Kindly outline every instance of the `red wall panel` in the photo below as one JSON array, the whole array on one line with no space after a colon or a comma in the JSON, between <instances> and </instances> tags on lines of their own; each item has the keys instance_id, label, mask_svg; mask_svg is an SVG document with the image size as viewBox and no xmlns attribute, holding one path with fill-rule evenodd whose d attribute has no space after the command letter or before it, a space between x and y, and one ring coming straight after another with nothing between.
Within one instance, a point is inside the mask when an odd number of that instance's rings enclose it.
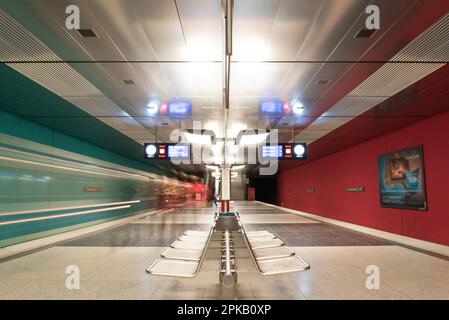
<instances>
[{"instance_id":1,"label":"red wall panel","mask_svg":"<svg viewBox=\"0 0 449 320\"><path fill-rule=\"evenodd\" d=\"M356 224L441 244L449 245L449 112L445 112L338 152L280 173L278 182L280 205L286 207ZM377 159L379 155L423 144L427 193L428 211L420 211L384 208L380 207L379 191L377 171ZM345 190L352 186L365 186L365 193L350 193ZM316 188L316 193L305 192L311 188Z\"/></svg>"}]
</instances>

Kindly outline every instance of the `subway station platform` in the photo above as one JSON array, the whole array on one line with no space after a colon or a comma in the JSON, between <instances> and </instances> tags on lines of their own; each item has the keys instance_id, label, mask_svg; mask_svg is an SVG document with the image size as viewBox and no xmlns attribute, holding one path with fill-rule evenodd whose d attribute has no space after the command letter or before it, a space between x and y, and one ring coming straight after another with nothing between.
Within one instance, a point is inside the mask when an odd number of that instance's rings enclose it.
<instances>
[{"instance_id":1,"label":"subway station platform","mask_svg":"<svg viewBox=\"0 0 449 320\"><path fill-rule=\"evenodd\" d=\"M436 312L431 299L449 309L449 0L0 0L0 304L7 299L16 317L26 308L38 316L35 308L17 307L16 300L114 300L100 311L122 309L128 319L137 308L123 307L123 300L141 300L145 315L179 316L178 307L233 305L270 306L275 319L306 318L303 306L311 306L311 318L317 318L322 310L334 312L340 306L345 320L352 315L362 319L377 311L381 320L388 314L378 300L414 300L398 304L402 317L415 308ZM337 305L322 308L310 300L341 300ZM90 315L78 301L66 308ZM63 318L66 313L56 313L44 303L46 318L50 313ZM209 318L226 318L217 312ZM363 305L361 314L352 305ZM343 300L358 300L347 305Z\"/></svg>"},{"instance_id":2,"label":"subway station platform","mask_svg":"<svg viewBox=\"0 0 449 320\"><path fill-rule=\"evenodd\" d=\"M258 275L248 255L242 252L237 261L238 280L234 299L447 299L449 295L449 257L404 245L349 229L315 220L258 202L237 201L234 206L240 213L242 223L247 231L268 230L283 240L286 244L311 265L310 269L304 272L266 277ZM221 299L221 291L218 277L219 263L214 259L206 259L198 276L192 279L180 279L150 275L144 271L160 254L163 250L186 230L208 230L213 222L213 208L203 201L154 215L150 212L128 223L104 230L100 226L97 231L0 263L0 299ZM80 273L80 288L68 290L66 268L73 265L78 266ZM370 265L379 269L380 281L378 289L367 290L367 269Z\"/></svg>"}]
</instances>

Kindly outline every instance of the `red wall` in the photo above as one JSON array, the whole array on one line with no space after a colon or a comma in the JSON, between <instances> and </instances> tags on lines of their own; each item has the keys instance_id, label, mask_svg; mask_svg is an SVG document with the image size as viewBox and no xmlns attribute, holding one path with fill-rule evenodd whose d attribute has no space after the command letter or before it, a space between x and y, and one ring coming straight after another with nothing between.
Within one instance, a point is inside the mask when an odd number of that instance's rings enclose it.
<instances>
[{"instance_id":1,"label":"red wall","mask_svg":"<svg viewBox=\"0 0 449 320\"><path fill-rule=\"evenodd\" d=\"M280 173L278 182L280 205L286 207L356 224L441 244L449 245L449 112L445 112L392 132L300 166ZM378 155L421 144L423 145L426 182L428 211L419 211L384 208L380 207L377 167L377 159ZM346 193L346 188L351 186L365 186L365 193ZM309 188L316 188L316 193L304 192Z\"/></svg>"}]
</instances>

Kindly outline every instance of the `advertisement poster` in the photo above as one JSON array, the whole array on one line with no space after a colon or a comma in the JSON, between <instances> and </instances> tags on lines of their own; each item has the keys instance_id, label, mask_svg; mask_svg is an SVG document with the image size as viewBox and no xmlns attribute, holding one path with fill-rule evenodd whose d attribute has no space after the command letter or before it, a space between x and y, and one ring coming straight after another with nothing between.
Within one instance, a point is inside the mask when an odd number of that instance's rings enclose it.
<instances>
[{"instance_id":1,"label":"advertisement poster","mask_svg":"<svg viewBox=\"0 0 449 320\"><path fill-rule=\"evenodd\" d=\"M422 146L418 146L379 156L378 161L378 169L380 188L381 207L423 210L427 208L426 202L425 181Z\"/></svg>"}]
</instances>

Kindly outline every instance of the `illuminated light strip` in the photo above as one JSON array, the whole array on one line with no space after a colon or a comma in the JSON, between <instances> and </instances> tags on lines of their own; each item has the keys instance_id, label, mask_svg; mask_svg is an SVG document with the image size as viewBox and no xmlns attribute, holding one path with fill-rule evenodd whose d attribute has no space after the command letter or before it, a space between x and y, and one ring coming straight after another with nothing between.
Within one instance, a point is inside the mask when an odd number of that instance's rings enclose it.
<instances>
[{"instance_id":1,"label":"illuminated light strip","mask_svg":"<svg viewBox=\"0 0 449 320\"><path fill-rule=\"evenodd\" d=\"M90 205L77 206L67 207L53 208L34 210L28 210L18 211L6 213L0 213L0 216L6 216L15 215L28 214L46 212L50 212L68 210L77 209L92 208L110 206L119 205L132 204L139 203L142 201L140 200L133 200L135 201L118 202L106 203Z\"/></svg>"},{"instance_id":2,"label":"illuminated light strip","mask_svg":"<svg viewBox=\"0 0 449 320\"><path fill-rule=\"evenodd\" d=\"M0 226L4 225L8 225L22 223L30 222L34 221L45 220L54 219L64 217L80 215L91 213L95 213L108 211L112 211L122 209L126 209L131 207L131 205L126 205L124 206L123 206L108 208L92 210L76 212L67 214L55 215L44 217L17 220L11 221L2 222L1 221Z\"/></svg>"},{"instance_id":3,"label":"illuminated light strip","mask_svg":"<svg viewBox=\"0 0 449 320\"><path fill-rule=\"evenodd\" d=\"M26 160L21 159L17 159L8 157L0 156L0 159L7 160L15 162L27 163L28 164L42 166L60 169L71 171L80 172L91 174L106 176L120 178L124 178L122 177L118 177L114 175L103 173L96 172L80 169L65 167L57 165L43 163ZM146 180L150 178L148 177L143 177L143 176L139 179Z\"/></svg>"},{"instance_id":4,"label":"illuminated light strip","mask_svg":"<svg viewBox=\"0 0 449 320\"><path fill-rule=\"evenodd\" d=\"M12 149L3 147L0 147L0 150L2 150L35 157L54 161L58 161L67 163L75 165L87 167L92 168L99 169L107 171L114 173L117 173L125 175L134 176L137 178L141 179L145 177L146 178L157 178L157 176L152 174L147 175L149 176L143 175L135 174L123 171L116 170L105 168L98 166L87 164L79 163L72 161L54 158L46 156L36 154L22 151Z\"/></svg>"},{"instance_id":5,"label":"illuminated light strip","mask_svg":"<svg viewBox=\"0 0 449 320\"><path fill-rule=\"evenodd\" d=\"M79 163L63 160L33 154L0 147L0 150L4 150L42 158L44 158L55 161L60 161L69 163L81 166L85 166L92 167L98 169L105 170L124 175L134 176L140 180L147 180L152 179L159 180L163 179L163 183L169 183L180 186L186 187L188 185L182 183L177 180L167 178L152 174L147 176L127 173L110 169L107 169L91 165L77 164ZM84 170L81 169L71 168L55 165L37 162L26 160L0 156L0 159L30 164L62 169L62 170L66 170L86 173L118 178L125 178L114 175Z\"/></svg>"}]
</instances>

